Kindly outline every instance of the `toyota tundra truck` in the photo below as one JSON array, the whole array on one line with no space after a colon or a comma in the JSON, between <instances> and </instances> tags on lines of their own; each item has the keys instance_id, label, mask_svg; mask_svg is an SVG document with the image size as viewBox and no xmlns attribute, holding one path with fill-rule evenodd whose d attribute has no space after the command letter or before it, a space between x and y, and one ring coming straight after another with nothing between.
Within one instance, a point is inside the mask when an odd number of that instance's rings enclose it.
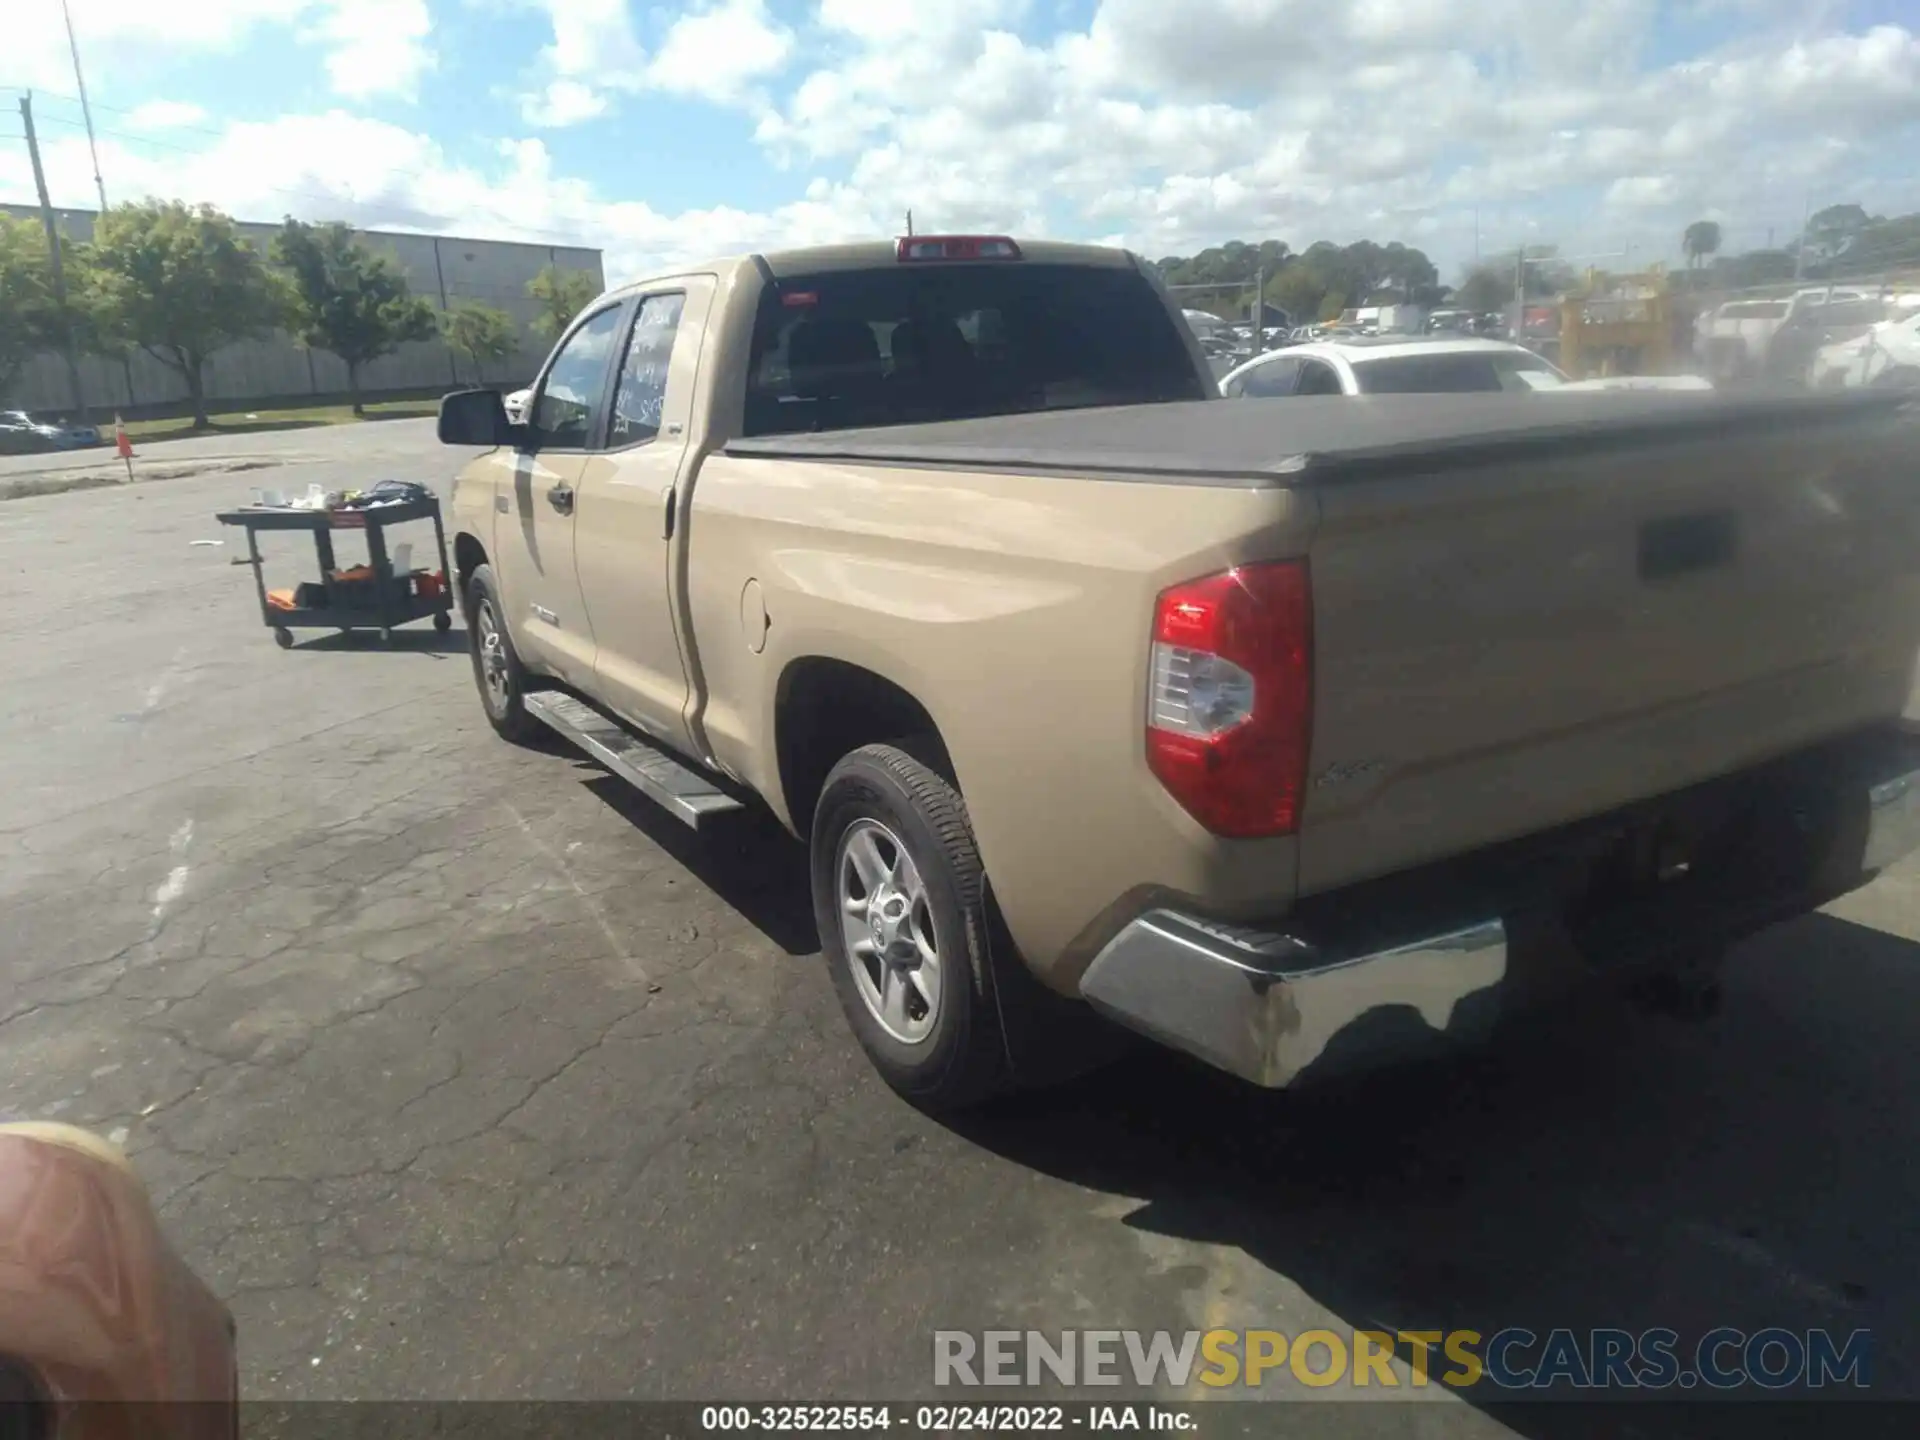
<instances>
[{"instance_id":1,"label":"toyota tundra truck","mask_svg":"<svg viewBox=\"0 0 1920 1440\"><path fill-rule=\"evenodd\" d=\"M455 558L480 696L492 726L511 742L555 730L691 826L758 803L808 846L818 935L847 1020L885 1080L925 1107L959 1107L1043 1072L1073 1028L1140 1032L1262 1086L1283 1087L1473 1039L1568 977L1614 977L1710 998L1717 959L1734 940L1858 887L1920 840L1920 764L1901 725L1920 639L1920 427L1901 395L1578 394L1548 405L1503 393L1221 403L1203 355L1151 270L1125 251L983 236L927 236L698 264L610 292L579 315L544 365L518 422L488 390L448 395L438 421L444 442L485 448L454 484Z\"/></svg>"}]
</instances>

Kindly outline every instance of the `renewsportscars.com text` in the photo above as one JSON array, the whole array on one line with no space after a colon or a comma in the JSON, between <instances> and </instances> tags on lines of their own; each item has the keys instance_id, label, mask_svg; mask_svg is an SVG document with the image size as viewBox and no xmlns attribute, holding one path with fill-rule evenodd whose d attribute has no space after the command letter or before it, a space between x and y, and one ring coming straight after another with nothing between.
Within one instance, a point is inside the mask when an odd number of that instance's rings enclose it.
<instances>
[{"instance_id":1,"label":"renewsportscars.com text","mask_svg":"<svg viewBox=\"0 0 1920 1440\"><path fill-rule=\"evenodd\" d=\"M1509 1391L1704 1390L1869 1389L1872 1333L1768 1328L1749 1332L1724 1326L1687 1341L1672 1329L1535 1330L1510 1326L1490 1333L1473 1330L1306 1330L1291 1335L1277 1330L1143 1331L1130 1330L935 1332L935 1386L1003 1386L1268 1387L1495 1388Z\"/></svg>"}]
</instances>

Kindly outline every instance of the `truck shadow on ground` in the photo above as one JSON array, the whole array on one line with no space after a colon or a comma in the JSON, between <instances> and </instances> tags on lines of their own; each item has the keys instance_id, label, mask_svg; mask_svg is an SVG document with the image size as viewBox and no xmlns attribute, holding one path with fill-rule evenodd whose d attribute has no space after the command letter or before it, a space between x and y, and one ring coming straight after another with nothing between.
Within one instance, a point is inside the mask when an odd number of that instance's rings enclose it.
<instances>
[{"instance_id":1,"label":"truck shadow on ground","mask_svg":"<svg viewBox=\"0 0 1920 1440\"><path fill-rule=\"evenodd\" d=\"M1142 1202L1126 1225L1241 1253L1227 1325L1287 1329L1280 1307L1296 1287L1354 1328L1481 1331L1672 1327L1688 1343L1713 1327L1870 1330L1874 1397L1920 1394L1920 1169L1914 1161L1920 1125L1920 944L1819 914L1751 941L1733 959L1724 1014L1701 1026L1637 1014L1605 997L1548 1017L1474 1056L1295 1095L1264 1093L1157 1051L961 1121L962 1135L1027 1167ZM1732 1421L1720 1408L1535 1405L1513 1412L1474 1392L1503 1423L1543 1440L1591 1434L1722 1435ZM1746 1406L1736 1433L1768 1433L1766 1415Z\"/></svg>"},{"instance_id":2,"label":"truck shadow on ground","mask_svg":"<svg viewBox=\"0 0 1920 1440\"><path fill-rule=\"evenodd\" d=\"M813 916L806 848L786 832L765 810L753 805L738 813L709 818L697 832L683 824L620 779L582 761L583 770L591 774L583 786L661 848L790 957L818 956L820 948ZM563 742L555 742L558 751L577 755Z\"/></svg>"}]
</instances>

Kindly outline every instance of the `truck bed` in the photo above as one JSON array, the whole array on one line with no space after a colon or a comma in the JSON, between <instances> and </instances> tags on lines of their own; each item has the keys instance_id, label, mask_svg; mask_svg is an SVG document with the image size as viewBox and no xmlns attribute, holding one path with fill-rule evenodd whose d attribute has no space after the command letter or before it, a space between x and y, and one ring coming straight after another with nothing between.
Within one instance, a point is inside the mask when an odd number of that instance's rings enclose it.
<instances>
[{"instance_id":1,"label":"truck bed","mask_svg":"<svg viewBox=\"0 0 1920 1440\"><path fill-rule=\"evenodd\" d=\"M1745 437L1851 423L1886 414L1907 399L1894 391L1793 394L1623 391L1571 393L1305 397L1278 402L1184 402L1146 406L1070 409L919 424L732 440L724 449L728 455L1086 475L1179 484L1286 487L1490 462L1525 454L1634 448L1719 435Z\"/></svg>"},{"instance_id":2,"label":"truck bed","mask_svg":"<svg viewBox=\"0 0 1920 1440\"><path fill-rule=\"evenodd\" d=\"M1920 641L1920 419L1897 393L1738 395L1708 391L1303 399L1079 410L736 442L733 454L803 460L1199 488L1183 510L1201 517L1223 491L1305 500L1307 520L1285 543L1305 548L1313 599L1312 742L1293 893L1310 895L1482 849L1745 768L1900 715Z\"/></svg>"}]
</instances>

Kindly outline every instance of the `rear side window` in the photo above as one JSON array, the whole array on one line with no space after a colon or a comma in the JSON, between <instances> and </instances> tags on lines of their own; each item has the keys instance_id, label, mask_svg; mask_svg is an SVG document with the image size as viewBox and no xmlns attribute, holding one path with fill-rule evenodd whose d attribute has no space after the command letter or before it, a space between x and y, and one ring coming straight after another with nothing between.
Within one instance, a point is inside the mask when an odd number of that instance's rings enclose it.
<instances>
[{"instance_id":1,"label":"rear side window","mask_svg":"<svg viewBox=\"0 0 1920 1440\"><path fill-rule=\"evenodd\" d=\"M1266 362L1255 367L1233 382L1230 394L1232 398L1275 398L1291 396L1294 392L1300 369L1300 360L1292 358L1284 358Z\"/></svg>"},{"instance_id":2,"label":"rear side window","mask_svg":"<svg viewBox=\"0 0 1920 1440\"><path fill-rule=\"evenodd\" d=\"M1134 270L1004 262L974 265L904 265L785 278L763 296L752 344L743 433L761 435L922 422L1018 412L1209 398L1181 331L1148 281Z\"/></svg>"},{"instance_id":3,"label":"rear side window","mask_svg":"<svg viewBox=\"0 0 1920 1440\"><path fill-rule=\"evenodd\" d=\"M682 293L649 296L642 302L634 323L616 391L609 442L610 448L620 448L654 439L660 429L672 352L686 298Z\"/></svg>"},{"instance_id":4,"label":"rear side window","mask_svg":"<svg viewBox=\"0 0 1920 1440\"><path fill-rule=\"evenodd\" d=\"M1310 360L1303 363L1299 383L1295 393L1301 396L1338 396L1343 394L1343 389L1338 375L1332 366L1320 361Z\"/></svg>"},{"instance_id":5,"label":"rear side window","mask_svg":"<svg viewBox=\"0 0 1920 1440\"><path fill-rule=\"evenodd\" d=\"M1546 362L1527 353L1478 353L1405 356L1354 363L1357 385L1364 394L1409 393L1464 393L1532 390L1543 380L1557 381L1559 377Z\"/></svg>"}]
</instances>

